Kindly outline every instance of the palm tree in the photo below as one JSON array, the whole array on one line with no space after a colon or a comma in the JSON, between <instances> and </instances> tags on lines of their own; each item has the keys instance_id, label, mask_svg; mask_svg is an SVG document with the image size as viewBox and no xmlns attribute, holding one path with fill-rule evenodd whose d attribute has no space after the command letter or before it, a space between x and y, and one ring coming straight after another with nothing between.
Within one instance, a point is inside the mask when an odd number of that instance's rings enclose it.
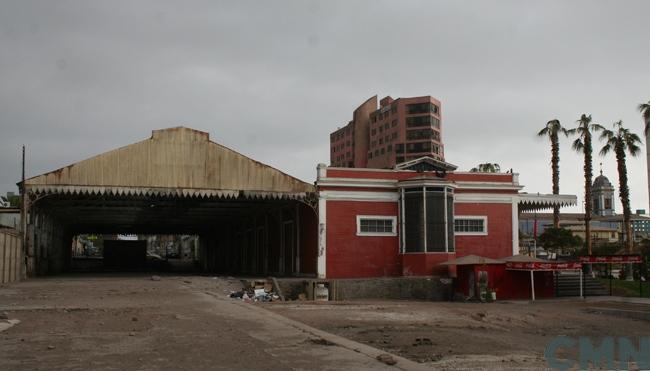
<instances>
[{"instance_id":1,"label":"palm tree","mask_svg":"<svg viewBox=\"0 0 650 371\"><path fill-rule=\"evenodd\" d=\"M567 130L561 126L560 121L556 119L549 121L543 129L539 131L537 135L541 137L548 137L551 144L551 158L552 180L552 190L553 194L559 194L559 160L560 162L559 153L559 133L567 135ZM559 206L555 206L553 210L554 217L553 218L553 223L555 228L559 228Z\"/></svg>"},{"instance_id":2,"label":"palm tree","mask_svg":"<svg viewBox=\"0 0 650 371\"><path fill-rule=\"evenodd\" d=\"M499 173L500 171L500 165L496 163L482 163L478 165L478 166L471 169L470 172L474 172L493 173Z\"/></svg>"},{"instance_id":3,"label":"palm tree","mask_svg":"<svg viewBox=\"0 0 650 371\"><path fill-rule=\"evenodd\" d=\"M650 127L650 101L646 102L648 103L643 103L639 104L638 108L641 113L644 120L644 134L646 142L646 162L648 179L650 180L650 139L649 141ZM650 182L649 180L648 187L648 192L650 196Z\"/></svg>"},{"instance_id":4,"label":"palm tree","mask_svg":"<svg viewBox=\"0 0 650 371\"><path fill-rule=\"evenodd\" d=\"M592 144L592 132L596 132L605 129L600 125L592 122L591 115L582 114L579 120L577 120L578 126L567 131L570 135L577 135L578 137L573 142L572 147L576 152L584 154L584 184L585 214L584 218L585 222L585 242L587 247L588 255L592 255L592 247L590 221L591 221L593 203L592 202L592 182L593 174L592 153L593 149Z\"/></svg>"},{"instance_id":5,"label":"palm tree","mask_svg":"<svg viewBox=\"0 0 650 371\"><path fill-rule=\"evenodd\" d=\"M629 196L628 180L626 162L626 155L636 156L640 151L639 145L642 143L638 135L634 134L628 129L623 127L622 121L614 122L614 130L604 129L600 137L606 140L606 143L599 153L603 156L610 152L614 152L617 163L619 179L619 193L621 202L623 207L624 225L627 252L631 254L633 247L633 239L630 218L631 214ZM628 280L632 279L631 269L628 269Z\"/></svg>"}]
</instances>

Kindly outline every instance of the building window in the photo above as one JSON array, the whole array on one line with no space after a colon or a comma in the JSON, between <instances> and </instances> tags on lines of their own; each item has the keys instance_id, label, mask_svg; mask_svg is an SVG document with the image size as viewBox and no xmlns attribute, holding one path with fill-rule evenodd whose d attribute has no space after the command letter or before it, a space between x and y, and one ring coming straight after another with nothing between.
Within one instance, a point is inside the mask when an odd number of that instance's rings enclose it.
<instances>
[{"instance_id":1,"label":"building window","mask_svg":"<svg viewBox=\"0 0 650 371\"><path fill-rule=\"evenodd\" d=\"M487 235L487 216L456 216L454 219L454 230L456 235Z\"/></svg>"},{"instance_id":2,"label":"building window","mask_svg":"<svg viewBox=\"0 0 650 371\"><path fill-rule=\"evenodd\" d=\"M398 122L396 119L392 121L391 126L393 127L397 126Z\"/></svg>"},{"instance_id":3,"label":"building window","mask_svg":"<svg viewBox=\"0 0 650 371\"><path fill-rule=\"evenodd\" d=\"M418 104L410 104L406 106L408 114L429 113L438 113L438 107L435 105L431 103L420 103Z\"/></svg>"},{"instance_id":4,"label":"building window","mask_svg":"<svg viewBox=\"0 0 650 371\"><path fill-rule=\"evenodd\" d=\"M419 142L415 143L408 143L406 147L407 153L415 153L430 152L431 150L431 142Z\"/></svg>"},{"instance_id":5,"label":"building window","mask_svg":"<svg viewBox=\"0 0 650 371\"><path fill-rule=\"evenodd\" d=\"M410 130L407 130L407 137L406 135L407 140L413 140L432 139L433 137L433 130L430 128L426 129Z\"/></svg>"},{"instance_id":6,"label":"building window","mask_svg":"<svg viewBox=\"0 0 650 371\"><path fill-rule=\"evenodd\" d=\"M379 216L361 215L357 215L357 236L396 236L396 216Z\"/></svg>"},{"instance_id":7,"label":"building window","mask_svg":"<svg viewBox=\"0 0 650 371\"><path fill-rule=\"evenodd\" d=\"M454 241L454 224L452 223L454 206L453 199L453 188L442 185L438 187L423 187L406 188L402 190L401 207L404 229L404 237L402 249L402 253L412 253L451 252L455 251Z\"/></svg>"},{"instance_id":8,"label":"building window","mask_svg":"<svg viewBox=\"0 0 650 371\"><path fill-rule=\"evenodd\" d=\"M386 151L388 152L392 152L392 144L389 144L387 147Z\"/></svg>"}]
</instances>

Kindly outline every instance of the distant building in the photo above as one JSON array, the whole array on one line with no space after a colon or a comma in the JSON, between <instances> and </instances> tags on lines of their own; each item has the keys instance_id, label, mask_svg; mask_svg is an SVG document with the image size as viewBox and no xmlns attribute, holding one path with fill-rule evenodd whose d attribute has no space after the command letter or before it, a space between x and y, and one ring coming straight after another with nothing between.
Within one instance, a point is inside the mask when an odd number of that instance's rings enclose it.
<instances>
[{"instance_id":1,"label":"distant building","mask_svg":"<svg viewBox=\"0 0 650 371\"><path fill-rule=\"evenodd\" d=\"M600 174L594 181L592 187L592 195L593 215L604 216L610 216L615 214L614 209L614 188L608 178L603 175L601 170Z\"/></svg>"},{"instance_id":2,"label":"distant building","mask_svg":"<svg viewBox=\"0 0 650 371\"><path fill-rule=\"evenodd\" d=\"M645 214L645 210L640 209L636 211L636 215L632 216L632 227L633 231L636 235L640 235L644 238L648 238L650 235L650 218Z\"/></svg>"},{"instance_id":3,"label":"distant building","mask_svg":"<svg viewBox=\"0 0 650 371\"><path fill-rule=\"evenodd\" d=\"M444 148L441 129L441 102L430 96L394 99L389 96L383 98L377 107L377 95L368 99L354 111L353 118L347 125L330 134L330 163L332 167L376 168L392 169L397 164L424 157L428 157L444 162Z\"/></svg>"}]
</instances>

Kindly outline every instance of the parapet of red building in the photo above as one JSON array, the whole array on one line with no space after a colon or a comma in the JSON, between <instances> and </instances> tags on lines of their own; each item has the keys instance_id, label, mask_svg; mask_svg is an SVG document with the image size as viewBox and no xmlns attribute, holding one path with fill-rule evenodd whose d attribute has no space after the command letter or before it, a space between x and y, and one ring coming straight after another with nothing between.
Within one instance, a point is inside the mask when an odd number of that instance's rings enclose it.
<instances>
[{"instance_id":1,"label":"parapet of red building","mask_svg":"<svg viewBox=\"0 0 650 371\"><path fill-rule=\"evenodd\" d=\"M518 174L454 172L456 166L428 157L399 164L396 169L336 168L319 165L317 178L319 221L319 246L317 266L318 276L322 278L350 278L430 275L447 273L448 267L438 265L446 261L471 254L493 258L503 258L519 253L518 217L520 211L531 208L543 208L576 204L576 197L568 195L531 195L521 192L523 186L518 183Z\"/></svg>"}]
</instances>

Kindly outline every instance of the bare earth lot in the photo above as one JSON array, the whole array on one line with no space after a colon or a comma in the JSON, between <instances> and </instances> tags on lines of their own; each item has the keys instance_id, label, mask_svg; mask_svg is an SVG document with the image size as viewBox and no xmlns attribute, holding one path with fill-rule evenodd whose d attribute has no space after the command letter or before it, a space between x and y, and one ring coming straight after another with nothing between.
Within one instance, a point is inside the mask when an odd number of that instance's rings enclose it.
<instances>
[{"instance_id":1,"label":"bare earth lot","mask_svg":"<svg viewBox=\"0 0 650 371\"><path fill-rule=\"evenodd\" d=\"M397 302L308 303L266 304L268 309L320 329L373 346L438 369L542 369L548 367L543 357L546 345L556 336L563 335L572 337L589 336L597 346L603 336L626 336L632 339L650 335L650 321L634 319L619 315L617 311L649 312L650 306L637 304L584 302L578 300L554 301L503 303Z\"/></svg>"},{"instance_id":2,"label":"bare earth lot","mask_svg":"<svg viewBox=\"0 0 650 371\"><path fill-rule=\"evenodd\" d=\"M0 370L284 370L337 370L390 369L387 365L365 355L346 349L314 343L314 336L298 329L268 318L269 313L254 306L229 299L225 294L229 287L240 287L240 282L206 277L178 277L164 276L158 281L152 281L150 275L136 276L88 276L36 279L0 287L0 312L5 311L10 319L19 319L20 323L0 333Z\"/></svg>"},{"instance_id":3,"label":"bare earth lot","mask_svg":"<svg viewBox=\"0 0 650 371\"><path fill-rule=\"evenodd\" d=\"M635 304L582 302L577 300L482 304L466 303L390 301L321 303L305 302L283 302L248 304L225 297L229 290L240 288L240 281L196 276L162 276L159 281L152 280L150 275L110 276L81 275L38 279L0 287L0 311L22 322L0 333L0 370L226 370L316 370L415 369L419 366L434 369L542 369L547 367L543 354L546 344L555 336L626 336L633 338L650 335L650 321L619 316L616 311L648 312L648 306ZM355 346L318 342L324 338L295 321L410 359L421 364L401 360L394 366L385 365Z\"/></svg>"}]
</instances>

